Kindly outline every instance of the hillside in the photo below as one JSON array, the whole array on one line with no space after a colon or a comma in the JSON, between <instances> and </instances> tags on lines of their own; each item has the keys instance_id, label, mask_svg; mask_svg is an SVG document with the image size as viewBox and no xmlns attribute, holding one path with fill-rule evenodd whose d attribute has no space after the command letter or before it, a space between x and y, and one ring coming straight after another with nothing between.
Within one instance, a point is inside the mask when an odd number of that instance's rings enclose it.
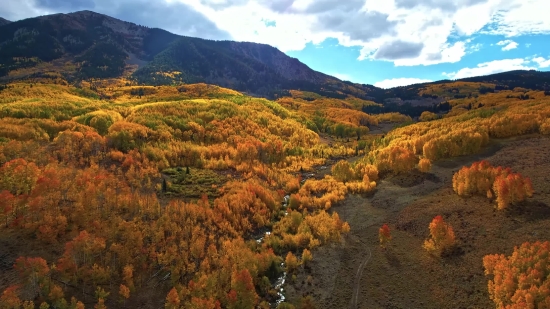
<instances>
[{"instance_id":1,"label":"hillside","mask_svg":"<svg viewBox=\"0 0 550 309\"><path fill-rule=\"evenodd\" d=\"M5 25L10 23L12 22L1 17L0 18L0 26Z\"/></svg>"}]
</instances>

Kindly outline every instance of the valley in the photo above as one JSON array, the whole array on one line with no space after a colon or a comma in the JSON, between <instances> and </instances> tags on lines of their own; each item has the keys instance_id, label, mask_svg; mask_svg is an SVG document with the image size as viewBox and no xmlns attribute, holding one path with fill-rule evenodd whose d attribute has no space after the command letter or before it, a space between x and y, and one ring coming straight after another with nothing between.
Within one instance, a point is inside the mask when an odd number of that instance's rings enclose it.
<instances>
[{"instance_id":1,"label":"valley","mask_svg":"<svg viewBox=\"0 0 550 309\"><path fill-rule=\"evenodd\" d=\"M0 309L23 308L198 308L202 309L423 308L540 308L550 303L549 282L550 168L550 72L514 71L453 81L447 80L386 89L346 81L318 72L266 44L207 40L176 35L163 30L136 25L88 11L0 23Z\"/></svg>"}]
</instances>

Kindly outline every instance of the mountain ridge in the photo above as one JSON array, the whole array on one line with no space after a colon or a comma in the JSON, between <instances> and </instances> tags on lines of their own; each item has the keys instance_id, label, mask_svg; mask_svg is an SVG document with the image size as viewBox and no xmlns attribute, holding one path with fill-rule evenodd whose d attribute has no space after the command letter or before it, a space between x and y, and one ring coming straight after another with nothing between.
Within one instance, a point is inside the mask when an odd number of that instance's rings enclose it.
<instances>
[{"instance_id":1,"label":"mountain ridge","mask_svg":"<svg viewBox=\"0 0 550 309\"><path fill-rule=\"evenodd\" d=\"M88 79L125 77L140 85L166 85L204 82L233 89L253 95L273 98L289 95L289 90L298 90L314 92L327 97L344 98L350 96L382 103L386 100L396 98L407 100L419 98L419 89L430 84L453 82L448 80L384 89L372 85L349 82L314 70L297 59L288 56L273 46L257 43L222 40L218 41L178 35L162 29L143 26L87 10L65 14L61 13L41 16L3 24L0 18L0 80L22 79L52 70L57 71L69 82ZM541 90L550 90L550 72L513 71L457 80L493 83L497 89L520 87ZM42 69L44 63L52 64Z\"/></svg>"},{"instance_id":2,"label":"mountain ridge","mask_svg":"<svg viewBox=\"0 0 550 309\"><path fill-rule=\"evenodd\" d=\"M358 84L346 85L339 79L311 69L297 59L288 56L272 46L250 42L216 41L177 35L161 29L147 27L124 21L102 14L87 10L70 13L46 15L14 22L1 26L0 41L0 76L8 76L10 72L35 66L40 63L63 59L77 67L73 72L63 72L68 80L95 78L113 78L120 77L129 61L139 64L135 73L129 76L139 83L156 84L165 84L199 82L211 83L262 96L271 97L278 93L298 88L304 90L319 92L331 96L343 96L350 94L357 96L367 97L367 92L378 89L371 86L362 86ZM174 70L179 74L173 75Z\"/></svg>"},{"instance_id":3,"label":"mountain ridge","mask_svg":"<svg viewBox=\"0 0 550 309\"><path fill-rule=\"evenodd\" d=\"M11 23L12 22L8 20L1 17L0 18L0 26Z\"/></svg>"}]
</instances>

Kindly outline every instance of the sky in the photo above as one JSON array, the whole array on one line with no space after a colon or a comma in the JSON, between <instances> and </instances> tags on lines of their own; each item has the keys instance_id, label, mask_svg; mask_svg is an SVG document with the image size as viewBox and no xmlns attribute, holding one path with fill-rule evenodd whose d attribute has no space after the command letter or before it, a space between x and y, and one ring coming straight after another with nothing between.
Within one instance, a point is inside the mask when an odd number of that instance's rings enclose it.
<instances>
[{"instance_id":1,"label":"sky","mask_svg":"<svg viewBox=\"0 0 550 309\"><path fill-rule=\"evenodd\" d=\"M154 0L1 0L0 5L0 17L13 21L48 14L90 10L142 25L161 28L178 34L220 40L248 41L273 45L288 55L297 58L311 68L344 80L386 88L444 79L457 79L519 69L528 70L550 71L550 0Z\"/></svg>"}]
</instances>

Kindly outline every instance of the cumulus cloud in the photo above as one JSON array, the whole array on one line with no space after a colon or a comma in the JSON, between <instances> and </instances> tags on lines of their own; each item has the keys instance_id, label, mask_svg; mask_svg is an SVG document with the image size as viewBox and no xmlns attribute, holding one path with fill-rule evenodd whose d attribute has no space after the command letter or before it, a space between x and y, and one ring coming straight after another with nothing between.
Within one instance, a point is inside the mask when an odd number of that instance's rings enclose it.
<instances>
[{"instance_id":1,"label":"cumulus cloud","mask_svg":"<svg viewBox=\"0 0 550 309\"><path fill-rule=\"evenodd\" d=\"M82 10L90 10L123 20L146 26L161 28L181 35L194 36L211 39L232 39L230 34L218 28L214 22L188 4L182 3L171 3L161 0L153 2L145 0L3 0L0 10L0 15L13 21L38 15L57 13L67 13ZM213 4L215 0L202 0Z\"/></svg>"},{"instance_id":2,"label":"cumulus cloud","mask_svg":"<svg viewBox=\"0 0 550 309\"><path fill-rule=\"evenodd\" d=\"M351 81L351 79L352 79L350 75L342 73L329 73L329 75L333 76L343 81Z\"/></svg>"},{"instance_id":3,"label":"cumulus cloud","mask_svg":"<svg viewBox=\"0 0 550 309\"><path fill-rule=\"evenodd\" d=\"M420 43L397 40L396 41L388 42L381 46L376 51L373 56L374 59L381 59L394 60L415 58L419 56L425 44L418 42ZM435 55L436 59L437 57L440 55Z\"/></svg>"},{"instance_id":4,"label":"cumulus cloud","mask_svg":"<svg viewBox=\"0 0 550 309\"><path fill-rule=\"evenodd\" d=\"M530 61L526 59L518 58L510 59L496 60L488 62L480 63L476 67L472 68L463 68L455 72L449 73L443 73L443 75L451 79L459 79L476 76L481 76L493 74L503 72L515 70L531 70L537 68L529 65Z\"/></svg>"},{"instance_id":5,"label":"cumulus cloud","mask_svg":"<svg viewBox=\"0 0 550 309\"><path fill-rule=\"evenodd\" d=\"M64 11L67 10L79 10L87 8L88 9L95 9L95 4L94 0L36 0L36 5L43 8L50 9L60 9Z\"/></svg>"},{"instance_id":6,"label":"cumulus cloud","mask_svg":"<svg viewBox=\"0 0 550 309\"><path fill-rule=\"evenodd\" d=\"M421 83L425 83L432 82L432 80L415 78L395 78L391 79L386 79L375 83L374 86L386 89L400 86L404 86Z\"/></svg>"},{"instance_id":7,"label":"cumulus cloud","mask_svg":"<svg viewBox=\"0 0 550 309\"><path fill-rule=\"evenodd\" d=\"M537 57L532 59L533 62L537 63L538 67L541 68L549 68L550 66L550 58L546 59L542 57Z\"/></svg>"},{"instance_id":8,"label":"cumulus cloud","mask_svg":"<svg viewBox=\"0 0 550 309\"><path fill-rule=\"evenodd\" d=\"M486 30L481 33L496 35L502 35L510 37L528 34L546 34L550 33L550 20L547 13L550 9L550 2L543 0L525 0L527 1L512 0L506 5L508 9L503 9L496 12Z\"/></svg>"},{"instance_id":9,"label":"cumulus cloud","mask_svg":"<svg viewBox=\"0 0 550 309\"><path fill-rule=\"evenodd\" d=\"M43 15L51 13L50 11L42 9L36 6L35 2L32 0L3 0L0 6L0 16L8 20L13 21L21 20L21 19Z\"/></svg>"},{"instance_id":10,"label":"cumulus cloud","mask_svg":"<svg viewBox=\"0 0 550 309\"><path fill-rule=\"evenodd\" d=\"M550 33L550 20L546 17L550 7L548 0L397 0L389 1L367 0L160 0L156 1L136 0L3 0L0 6L0 16L13 20L42 14L86 8L117 17L147 25L160 27L182 34L218 39L232 38L236 40L270 44L284 51L301 50L309 43L318 44L329 38L335 38L343 46L357 46L361 48L359 59L377 59L392 62L397 66L427 65L458 62L466 54L475 50L470 48L467 38L476 33L503 35L510 39L518 35L538 33ZM410 45L396 45L405 48L389 52L388 47L397 42L406 42ZM273 21L272 26L266 25L265 20Z\"/></svg>"},{"instance_id":11,"label":"cumulus cloud","mask_svg":"<svg viewBox=\"0 0 550 309\"><path fill-rule=\"evenodd\" d=\"M502 40L504 41L500 41L497 43L496 44L500 46L504 46L502 48L503 51L508 51L517 48L519 44L518 43L511 40Z\"/></svg>"}]
</instances>

